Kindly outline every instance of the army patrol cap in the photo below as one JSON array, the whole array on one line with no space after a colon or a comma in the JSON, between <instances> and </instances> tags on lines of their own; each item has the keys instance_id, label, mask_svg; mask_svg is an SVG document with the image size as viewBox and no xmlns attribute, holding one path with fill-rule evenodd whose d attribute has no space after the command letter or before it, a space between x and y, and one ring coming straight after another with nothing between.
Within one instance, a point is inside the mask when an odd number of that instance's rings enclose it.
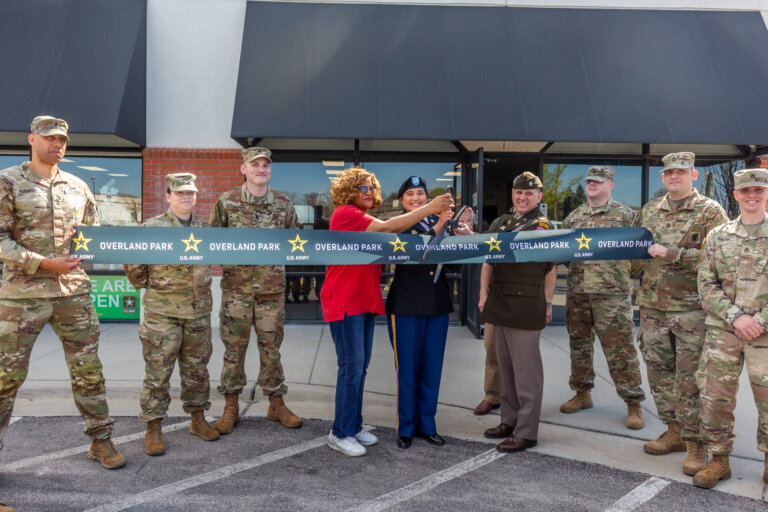
<instances>
[{"instance_id":1,"label":"army patrol cap","mask_svg":"<svg viewBox=\"0 0 768 512\"><path fill-rule=\"evenodd\" d=\"M166 175L167 187L172 191L190 191L199 192L195 184L196 176L191 173L175 173Z\"/></svg>"},{"instance_id":2,"label":"army patrol cap","mask_svg":"<svg viewBox=\"0 0 768 512\"><path fill-rule=\"evenodd\" d=\"M753 169L746 169L738 171L734 175L734 186L735 190L738 190L749 187L768 187L768 169L758 168Z\"/></svg>"},{"instance_id":3,"label":"army patrol cap","mask_svg":"<svg viewBox=\"0 0 768 512\"><path fill-rule=\"evenodd\" d=\"M529 171L526 171L516 177L513 183L513 189L542 189L543 185L539 178L536 175Z\"/></svg>"},{"instance_id":4,"label":"army patrol cap","mask_svg":"<svg viewBox=\"0 0 768 512\"><path fill-rule=\"evenodd\" d=\"M64 136L69 142L68 131L68 124L65 120L56 118L49 116L36 116L31 123L30 132L37 133L43 136L60 135Z\"/></svg>"},{"instance_id":5,"label":"army patrol cap","mask_svg":"<svg viewBox=\"0 0 768 512\"><path fill-rule=\"evenodd\" d=\"M664 165L660 172L663 172L669 169L675 169L694 170L695 154L690 152L679 152L669 154L663 157L662 161Z\"/></svg>"},{"instance_id":6,"label":"army patrol cap","mask_svg":"<svg viewBox=\"0 0 768 512\"><path fill-rule=\"evenodd\" d=\"M247 163L261 157L266 159L272 162L270 150L262 147L251 147L243 150L242 153L243 162Z\"/></svg>"},{"instance_id":7,"label":"army patrol cap","mask_svg":"<svg viewBox=\"0 0 768 512\"><path fill-rule=\"evenodd\" d=\"M401 198L407 190L414 188L423 188L426 194L427 192L427 185L425 181L422 177L418 176L411 176L404 181L399 189L397 198Z\"/></svg>"},{"instance_id":8,"label":"army patrol cap","mask_svg":"<svg viewBox=\"0 0 768 512\"><path fill-rule=\"evenodd\" d=\"M604 182L607 180L613 181L615 172L612 167L604 166L593 166L588 169L587 176L585 181L589 181Z\"/></svg>"}]
</instances>

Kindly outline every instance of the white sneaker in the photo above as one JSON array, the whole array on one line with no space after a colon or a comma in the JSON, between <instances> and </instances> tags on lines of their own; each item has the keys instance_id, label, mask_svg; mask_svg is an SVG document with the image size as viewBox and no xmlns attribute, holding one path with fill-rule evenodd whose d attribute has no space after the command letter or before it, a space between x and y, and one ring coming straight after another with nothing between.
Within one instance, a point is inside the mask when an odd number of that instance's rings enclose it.
<instances>
[{"instance_id":1,"label":"white sneaker","mask_svg":"<svg viewBox=\"0 0 768 512\"><path fill-rule=\"evenodd\" d=\"M332 432L329 433L327 445L333 449L339 451L348 456L362 456L366 455L367 451L365 447L361 445L355 437L350 436L342 438L337 437Z\"/></svg>"},{"instance_id":2,"label":"white sneaker","mask_svg":"<svg viewBox=\"0 0 768 512\"><path fill-rule=\"evenodd\" d=\"M378 440L377 436L371 433L364 427L361 428L363 429L354 436L360 444L364 446L371 446L377 444Z\"/></svg>"}]
</instances>

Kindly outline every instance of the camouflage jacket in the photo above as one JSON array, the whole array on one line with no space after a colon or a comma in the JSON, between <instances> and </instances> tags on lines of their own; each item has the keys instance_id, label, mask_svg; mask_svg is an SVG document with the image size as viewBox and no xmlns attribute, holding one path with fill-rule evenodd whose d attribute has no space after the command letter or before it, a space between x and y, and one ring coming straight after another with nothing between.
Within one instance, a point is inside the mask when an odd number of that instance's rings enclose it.
<instances>
[{"instance_id":1,"label":"camouflage jacket","mask_svg":"<svg viewBox=\"0 0 768 512\"><path fill-rule=\"evenodd\" d=\"M630 260L616 260L614 261L597 261L569 262L568 267L567 285L569 293L582 293L612 295L629 295L631 291ZM627 227L634 226L638 213L627 206L610 198L607 204L593 210L587 202L571 212L562 224L562 229L585 228Z\"/></svg>"},{"instance_id":2,"label":"camouflage jacket","mask_svg":"<svg viewBox=\"0 0 768 512\"><path fill-rule=\"evenodd\" d=\"M210 267L206 265L135 265L124 265L125 273L136 289L147 288L143 298L144 309L154 313L179 318L190 319L199 318L209 314L212 310L211 273ZM183 227L178 218L169 210L164 214L147 220L142 225L152 227ZM206 223L193 215L191 221L191 227L207 227Z\"/></svg>"},{"instance_id":3,"label":"camouflage jacket","mask_svg":"<svg viewBox=\"0 0 768 512\"><path fill-rule=\"evenodd\" d=\"M0 258L4 263L2 286L0 288L0 298L45 298L69 296L91 293L91 282L80 265L68 274L62 275L38 267L44 258L69 257L71 235L68 231L77 223L88 225L97 225L100 219L94 198L87 186L82 180L59 169L51 180L40 177L29 169L29 161L19 165L0 171Z\"/></svg>"},{"instance_id":4,"label":"camouflage jacket","mask_svg":"<svg viewBox=\"0 0 768 512\"><path fill-rule=\"evenodd\" d=\"M706 239L698 269L698 284L703 308L708 314L706 323L733 332L732 322L742 313L753 316L763 329L768 331L768 218L764 221L756 237L752 239L738 218L711 231Z\"/></svg>"},{"instance_id":5,"label":"camouflage jacket","mask_svg":"<svg viewBox=\"0 0 768 512\"><path fill-rule=\"evenodd\" d=\"M217 201L211 213L209 224L213 227L248 228L267 228L290 229L297 227L296 213L291 199L286 195L269 187L267 194L258 200L249 193L245 183L240 187L224 193ZM222 290L245 294L268 294L283 293L285 288L285 271L282 265L265 265L259 266L239 265L237 266L224 266L221 284ZM254 261L258 261L258 253L252 256Z\"/></svg>"},{"instance_id":6,"label":"camouflage jacket","mask_svg":"<svg viewBox=\"0 0 768 512\"><path fill-rule=\"evenodd\" d=\"M685 199L677 210L672 210L666 196L647 203L642 209L638 218L638 225L648 228L652 233L654 242L666 246L668 250L666 257L643 260L644 274L637 298L637 305L665 311L689 311L701 309L697 285L697 266L701 253L701 247L708 233L715 227L728 221L726 213L718 203L700 194L694 189L692 195Z\"/></svg>"}]
</instances>

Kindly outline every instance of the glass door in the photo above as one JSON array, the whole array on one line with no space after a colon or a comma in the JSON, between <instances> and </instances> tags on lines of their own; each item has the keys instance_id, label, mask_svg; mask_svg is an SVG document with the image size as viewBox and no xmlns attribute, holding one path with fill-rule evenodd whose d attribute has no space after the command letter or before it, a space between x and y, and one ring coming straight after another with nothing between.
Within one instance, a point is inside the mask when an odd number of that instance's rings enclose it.
<instances>
[{"instance_id":1,"label":"glass door","mask_svg":"<svg viewBox=\"0 0 768 512\"><path fill-rule=\"evenodd\" d=\"M466 319L466 324L470 331L479 339L482 335L482 323L480 317L480 312L477 306L479 295L480 273L482 264L469 264L463 266L461 284L461 305L460 312L461 318ZM483 224L482 214L483 210L483 149L482 147L468 157L463 163L465 178L462 183L463 192L462 197L466 199L468 205L472 207L475 213L476 231L481 233Z\"/></svg>"}]
</instances>

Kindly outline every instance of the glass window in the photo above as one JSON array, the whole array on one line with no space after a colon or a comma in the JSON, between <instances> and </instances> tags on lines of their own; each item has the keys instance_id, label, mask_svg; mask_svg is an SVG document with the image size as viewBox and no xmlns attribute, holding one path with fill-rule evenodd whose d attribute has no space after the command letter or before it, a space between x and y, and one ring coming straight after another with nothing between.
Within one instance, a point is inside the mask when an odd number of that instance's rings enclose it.
<instances>
[{"instance_id":1,"label":"glass window","mask_svg":"<svg viewBox=\"0 0 768 512\"><path fill-rule=\"evenodd\" d=\"M274 162L270 186L288 195L293 200L302 229L328 229L330 216L334 210L330 196L331 180L354 164L350 162L329 160L320 162ZM444 192L447 185L453 185L457 193L457 202L461 205L461 167L448 163L367 162L360 165L375 174L381 185L382 206L368 213L384 220L404 212L397 198L399 187L409 176L419 175L428 183L428 196L433 197ZM319 300L323 282L325 266L287 266L286 307L286 320L318 320L322 318ZM450 279L453 295L458 296L458 279ZM383 279L382 288L385 298L389 285L389 279ZM458 320L457 313L453 314L452 320Z\"/></svg>"},{"instance_id":2,"label":"glass window","mask_svg":"<svg viewBox=\"0 0 768 512\"><path fill-rule=\"evenodd\" d=\"M59 163L59 168L76 176L85 182L94 194L99 210L101 223L105 225L136 225L141 222L142 160L138 158L68 156ZM0 169L18 165L30 159L27 155L0 155Z\"/></svg>"},{"instance_id":3,"label":"glass window","mask_svg":"<svg viewBox=\"0 0 768 512\"><path fill-rule=\"evenodd\" d=\"M640 165L624 165L581 163L559 163L554 162L543 164L543 175L544 195L543 202L547 204L547 213L550 220L561 221L573 210L587 200L584 183L588 168L594 165L610 165L615 171L614 186L612 193L612 198L633 208L641 208L642 169Z\"/></svg>"},{"instance_id":4,"label":"glass window","mask_svg":"<svg viewBox=\"0 0 768 512\"><path fill-rule=\"evenodd\" d=\"M693 182L693 186L701 193L719 202L723 207L730 218L734 220L739 214L739 207L733 196L733 188L734 184L733 173L745 167L745 162L741 160L728 161L713 163L706 165L696 166L698 173L698 178ZM649 193L649 200L662 197L667 193L661 178L662 165L650 166Z\"/></svg>"}]
</instances>

